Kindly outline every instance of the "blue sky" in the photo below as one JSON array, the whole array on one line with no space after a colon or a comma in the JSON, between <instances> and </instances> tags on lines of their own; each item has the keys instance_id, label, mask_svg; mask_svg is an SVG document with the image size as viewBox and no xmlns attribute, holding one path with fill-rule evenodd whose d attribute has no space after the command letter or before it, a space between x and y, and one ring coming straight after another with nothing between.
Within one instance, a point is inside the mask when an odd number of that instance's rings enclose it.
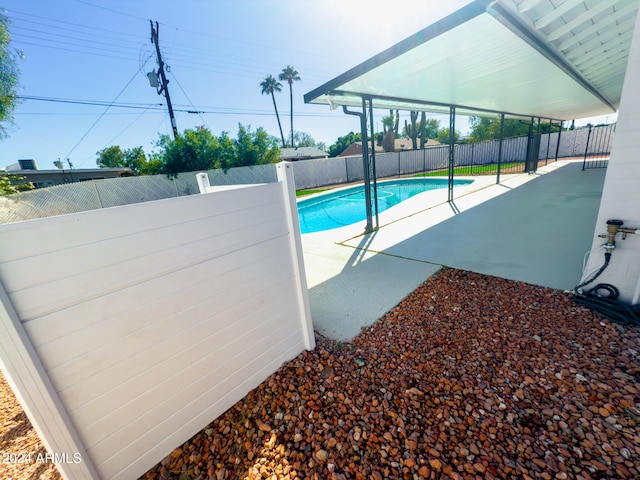
<instances>
[{"instance_id":1,"label":"blue sky","mask_svg":"<svg viewBox=\"0 0 640 480\"><path fill-rule=\"evenodd\" d=\"M150 41L150 20L159 23L159 42L168 71L169 89L179 131L204 125L217 135L224 130L235 136L239 124L262 127L275 136L280 136L270 96L261 94L259 83L269 74L276 76L287 64L295 67L303 80L294 83L294 130L306 132L329 147L340 135L359 130L358 119L319 105L304 105L304 94L464 5L468 0L399 0L394 2L375 0L54 0L0 0L0 6L11 21L12 45L24 53L25 59L19 63L21 88L18 93L26 98L15 111L15 126L8 127L9 138L0 141L0 169L21 159L34 158L42 169L53 168L54 160L69 158L75 168L95 168L96 152L115 144L124 149L141 146L150 154L159 135L172 133L164 99L149 84L146 73L157 67L154 47ZM288 131L289 97L286 82L276 99L286 137ZM466 134L463 121L457 125ZM379 119L388 112L378 111Z\"/></svg>"}]
</instances>

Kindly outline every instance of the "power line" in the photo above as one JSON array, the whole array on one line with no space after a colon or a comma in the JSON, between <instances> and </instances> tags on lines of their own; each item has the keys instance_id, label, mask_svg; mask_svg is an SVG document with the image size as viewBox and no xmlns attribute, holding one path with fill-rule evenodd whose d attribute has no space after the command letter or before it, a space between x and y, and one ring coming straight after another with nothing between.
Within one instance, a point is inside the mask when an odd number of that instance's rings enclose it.
<instances>
[{"instance_id":1,"label":"power line","mask_svg":"<svg viewBox=\"0 0 640 480\"><path fill-rule=\"evenodd\" d=\"M257 61L253 58L247 58L248 63L238 61L240 57L233 55L213 51L197 47L191 44L182 44L178 42L171 45L165 54L169 59L173 51L178 52L181 59L188 57L198 61L211 62L211 61L229 65L245 66L258 69L262 71L271 69L272 65ZM30 20L21 19L22 22L46 26L56 29L72 32L81 35L93 35L96 30L109 34L98 36L111 40L130 43L132 39L142 42L144 37L127 33L65 21L53 19L32 14L11 10L12 14L17 13L21 15L45 20L75 27L76 29ZM174 29L180 32L244 44L260 47L269 50L282 50L290 52L306 54L303 52L299 52L287 49L235 39L231 39L205 33L181 29L163 23L163 25ZM109 8L87 2L76 0L84 4L141 20L142 18ZM64 36L56 33L43 32L41 28L37 28L38 33L59 36ZM306 78L314 75L313 69L306 68ZM102 44L122 48L127 48L120 45L102 42ZM88 33L77 28L91 30ZM37 46L47 47L47 45L37 44ZM128 37L119 39L113 36ZM25 28L16 26L14 21L14 28ZM199 51L202 55L193 55ZM317 53L314 53L314 58L318 57ZM87 53L80 50L79 53Z\"/></svg>"},{"instance_id":2,"label":"power line","mask_svg":"<svg viewBox=\"0 0 640 480\"><path fill-rule=\"evenodd\" d=\"M96 120L82 137L78 141L70 151L62 158L69 158L71 154L79 145L84 139L92 130L102 118L107 111L111 106L120 96L132 82L138 74L137 70L134 75L127 83L117 95L111 104L107 106L105 110Z\"/></svg>"},{"instance_id":3,"label":"power line","mask_svg":"<svg viewBox=\"0 0 640 480\"><path fill-rule=\"evenodd\" d=\"M52 97L43 97L24 95L20 95L16 98L26 100L32 100L50 102L61 103L100 106L106 106L119 108L144 109L154 106L162 107L162 103L151 104L123 103L100 101L81 100L56 98Z\"/></svg>"},{"instance_id":4,"label":"power line","mask_svg":"<svg viewBox=\"0 0 640 480\"><path fill-rule=\"evenodd\" d=\"M69 104L75 104L93 106L108 106L112 108L135 109L142 109L150 111L160 111L164 110L163 104L124 103L93 100L67 99L51 97L46 97L22 95L16 98L27 100ZM275 116L274 112L270 110L261 110L212 106L196 106L192 104L178 104L174 104L174 111L182 113L193 113L227 115L245 115L268 116ZM295 111L293 115L307 117L333 117L344 118L342 114L321 112L315 113L297 113Z\"/></svg>"},{"instance_id":5,"label":"power line","mask_svg":"<svg viewBox=\"0 0 640 480\"><path fill-rule=\"evenodd\" d=\"M183 88L182 86L175 76L175 74L171 71L170 70L171 75L178 85L178 86L187 99L190 103L193 108L193 112L199 115L200 119L203 121L205 126L210 130L211 130L199 111L197 109L193 104L193 103L186 92Z\"/></svg>"}]
</instances>

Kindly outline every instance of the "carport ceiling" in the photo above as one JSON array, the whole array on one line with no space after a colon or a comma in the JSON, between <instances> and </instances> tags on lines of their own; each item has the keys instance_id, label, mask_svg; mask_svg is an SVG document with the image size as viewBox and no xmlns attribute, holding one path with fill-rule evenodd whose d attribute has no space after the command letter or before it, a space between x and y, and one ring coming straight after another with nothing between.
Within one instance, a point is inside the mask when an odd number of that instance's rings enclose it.
<instances>
[{"instance_id":1,"label":"carport ceiling","mask_svg":"<svg viewBox=\"0 0 640 480\"><path fill-rule=\"evenodd\" d=\"M612 113L618 109L639 0L474 0L459 10L402 41L305 95L304 102L341 106L361 106L363 97L372 97L374 107L441 112L448 111L449 106L455 106L458 113L479 115L481 111L566 120Z\"/></svg>"}]
</instances>

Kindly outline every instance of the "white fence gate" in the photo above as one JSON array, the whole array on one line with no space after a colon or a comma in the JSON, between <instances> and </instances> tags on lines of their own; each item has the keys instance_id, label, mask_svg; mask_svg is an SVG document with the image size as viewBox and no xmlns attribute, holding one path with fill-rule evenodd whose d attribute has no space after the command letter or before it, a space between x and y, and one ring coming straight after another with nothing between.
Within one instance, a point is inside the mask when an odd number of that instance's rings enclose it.
<instances>
[{"instance_id":1,"label":"white fence gate","mask_svg":"<svg viewBox=\"0 0 640 480\"><path fill-rule=\"evenodd\" d=\"M0 357L2 369L49 452L59 458L58 469L66 479L135 479L247 394L286 361L315 346L309 310L291 168L285 163L277 165L280 182L9 224L0 226Z\"/></svg>"}]
</instances>

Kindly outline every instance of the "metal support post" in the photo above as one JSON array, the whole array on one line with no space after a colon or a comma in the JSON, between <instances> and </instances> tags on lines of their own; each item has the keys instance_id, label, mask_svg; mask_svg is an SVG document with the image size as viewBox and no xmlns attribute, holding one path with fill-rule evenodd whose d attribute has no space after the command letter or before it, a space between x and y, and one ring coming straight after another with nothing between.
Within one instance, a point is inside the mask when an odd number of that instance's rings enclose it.
<instances>
[{"instance_id":1,"label":"metal support post","mask_svg":"<svg viewBox=\"0 0 640 480\"><path fill-rule=\"evenodd\" d=\"M563 129L563 121L561 121L559 126L559 130L558 134L556 150L555 156L555 160L556 162L558 161L560 145L562 129Z\"/></svg>"},{"instance_id":2,"label":"metal support post","mask_svg":"<svg viewBox=\"0 0 640 480\"><path fill-rule=\"evenodd\" d=\"M373 102L371 98L364 99L366 105L368 102L369 117L368 115L371 146L371 159L370 163L371 173L371 177L373 181L373 187L374 199L373 203L375 214L376 224L375 228L379 228L379 216L377 188L377 174L376 170L375 147L375 137L373 115Z\"/></svg>"},{"instance_id":3,"label":"metal support post","mask_svg":"<svg viewBox=\"0 0 640 480\"><path fill-rule=\"evenodd\" d=\"M451 106L450 109L450 118L449 127L450 131L449 148L448 182L448 202L453 202L453 186L454 176L455 154L455 107Z\"/></svg>"},{"instance_id":4,"label":"metal support post","mask_svg":"<svg viewBox=\"0 0 640 480\"><path fill-rule=\"evenodd\" d=\"M369 162L369 151L366 115L365 102L363 98L363 112L357 112L349 111L346 106L343 106L343 111L345 114L358 116L360 118L360 122L362 141L362 151L364 182L365 206L366 210L366 220L365 233L370 233L373 231L372 218L371 186Z\"/></svg>"},{"instance_id":5,"label":"metal support post","mask_svg":"<svg viewBox=\"0 0 640 480\"><path fill-rule=\"evenodd\" d=\"M504 130L504 125L505 121L504 113L500 113L500 130L499 147L498 156L497 177L496 184L500 184L500 177L502 161L503 150Z\"/></svg>"}]
</instances>

